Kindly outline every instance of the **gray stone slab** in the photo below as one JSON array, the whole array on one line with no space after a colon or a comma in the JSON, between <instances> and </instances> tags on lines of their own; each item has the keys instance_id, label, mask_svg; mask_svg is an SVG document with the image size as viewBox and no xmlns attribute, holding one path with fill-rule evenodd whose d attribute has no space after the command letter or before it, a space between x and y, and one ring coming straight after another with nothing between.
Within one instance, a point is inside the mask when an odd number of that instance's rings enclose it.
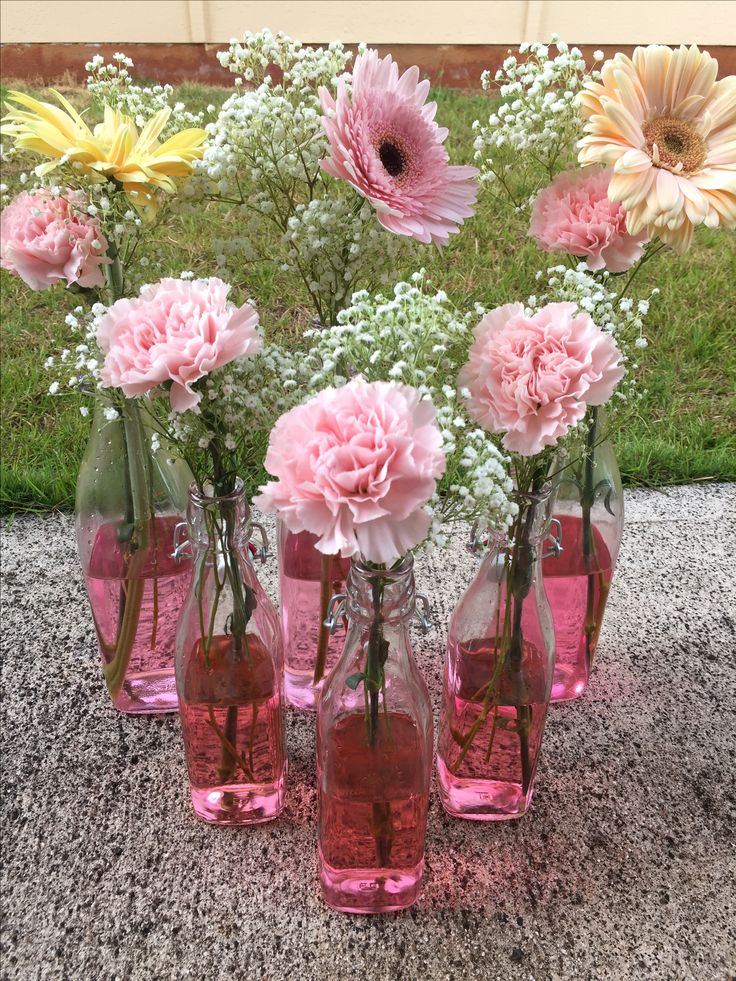
<instances>
[{"instance_id":1,"label":"gray stone slab","mask_svg":"<svg viewBox=\"0 0 736 981\"><path fill-rule=\"evenodd\" d=\"M104 691L69 516L25 517L6 522L3 534L3 883L2 979L183 979L431 981L506 979L727 979L736 973L734 791L736 612L736 485L703 485L628 494L626 535L590 689L584 700L551 710L532 812L519 822L488 825L448 819L433 799L428 830L426 886L416 907L400 915L365 919L332 913L321 903L316 877L313 717L293 714L289 718L290 778L286 812L280 821L251 830L213 829L197 822L191 813L177 717L129 718L114 713ZM474 565L458 543L448 554L424 560L417 577L434 602L439 627L416 644L437 707L446 620ZM264 578L273 591L274 562Z\"/></svg>"}]
</instances>

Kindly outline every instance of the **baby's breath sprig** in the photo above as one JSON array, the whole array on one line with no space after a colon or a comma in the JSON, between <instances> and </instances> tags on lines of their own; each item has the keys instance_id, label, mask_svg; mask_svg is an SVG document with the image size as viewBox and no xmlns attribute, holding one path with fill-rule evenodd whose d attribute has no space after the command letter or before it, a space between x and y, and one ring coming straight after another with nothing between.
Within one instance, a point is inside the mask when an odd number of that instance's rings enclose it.
<instances>
[{"instance_id":1,"label":"baby's breath sprig","mask_svg":"<svg viewBox=\"0 0 736 981\"><path fill-rule=\"evenodd\" d=\"M214 197L229 206L236 221L213 241L219 275L236 282L246 263L269 261L278 271L302 281L313 309L322 323L334 323L336 314L359 284L372 288L388 281L389 273L419 250L413 240L387 232L377 221L373 207L344 182L331 179L319 164L328 156L328 142L323 128L319 86L334 90L339 79L350 85L349 67L353 54L337 41L324 48L308 48L284 35L266 31L245 34L242 40L232 40L228 50L218 53L219 62L235 74L235 92L226 100L216 120L208 126L208 145L196 179L189 185L187 207L193 210L203 198Z\"/></svg>"},{"instance_id":2,"label":"baby's breath sprig","mask_svg":"<svg viewBox=\"0 0 736 981\"><path fill-rule=\"evenodd\" d=\"M462 314L442 291L433 289L423 270L413 274L410 282L399 282L389 294L360 291L352 295L351 304L339 313L335 327L307 331L305 337L313 343L304 361L311 374L307 385L312 393L329 385L340 386L359 373L369 381L395 381L412 386L435 405L447 463L446 471L428 508L432 520L430 543L444 545L447 527L459 521L480 521L501 528L509 526L516 510L509 497L512 491L507 458L499 449L493 437L476 427L469 419L454 384L459 369L465 359L473 327L481 310Z\"/></svg>"},{"instance_id":3,"label":"baby's breath sprig","mask_svg":"<svg viewBox=\"0 0 736 981\"><path fill-rule=\"evenodd\" d=\"M522 44L516 53L510 51L501 68L492 76L488 70L481 75L483 89L501 97L501 103L493 109L485 123L478 119L473 123L475 160L481 172L481 180L498 194L506 195L519 210L525 210L538 190L574 161L574 145L581 132L581 123L575 97L589 79L596 80L601 74L596 70L589 70L579 48L571 47L553 34L550 44ZM595 52L596 61L603 61L603 52Z\"/></svg>"}]
</instances>

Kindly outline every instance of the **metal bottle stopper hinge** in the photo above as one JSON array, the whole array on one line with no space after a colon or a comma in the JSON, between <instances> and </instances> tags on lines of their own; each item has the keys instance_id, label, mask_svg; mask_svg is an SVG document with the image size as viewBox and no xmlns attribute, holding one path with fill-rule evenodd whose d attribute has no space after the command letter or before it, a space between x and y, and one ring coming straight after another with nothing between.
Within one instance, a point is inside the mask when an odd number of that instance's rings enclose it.
<instances>
[{"instance_id":1,"label":"metal bottle stopper hinge","mask_svg":"<svg viewBox=\"0 0 736 981\"><path fill-rule=\"evenodd\" d=\"M543 553L542 558L557 557L563 552L562 537L562 529L561 522L555 518L549 520L549 529L546 537L545 542L550 544L550 550Z\"/></svg>"},{"instance_id":2,"label":"metal bottle stopper hinge","mask_svg":"<svg viewBox=\"0 0 736 981\"><path fill-rule=\"evenodd\" d=\"M542 558L555 557L559 556L564 550L562 543L562 529L561 522L555 518L549 520L549 529L544 541L550 545L549 551L543 553ZM472 526L469 540L466 547L471 554L476 555L481 549L487 545L489 539L479 533L479 525L476 521Z\"/></svg>"},{"instance_id":3,"label":"metal bottle stopper hinge","mask_svg":"<svg viewBox=\"0 0 736 981\"><path fill-rule=\"evenodd\" d=\"M324 624L329 630L331 634L335 633L341 620L346 618L346 594L335 594L330 599ZM421 604L421 609L416 608L412 616L424 634L432 627L430 602L426 594L416 593L416 601Z\"/></svg>"},{"instance_id":4,"label":"metal bottle stopper hinge","mask_svg":"<svg viewBox=\"0 0 736 981\"><path fill-rule=\"evenodd\" d=\"M171 556L177 563L186 557L191 557L191 542L187 536L188 526L187 521L182 521L175 526L173 534L173 549ZM269 547L266 529L259 523L251 522L251 528L259 532L261 539L260 549L254 542L248 542L248 547L254 559L258 559L264 564L269 554Z\"/></svg>"}]
</instances>

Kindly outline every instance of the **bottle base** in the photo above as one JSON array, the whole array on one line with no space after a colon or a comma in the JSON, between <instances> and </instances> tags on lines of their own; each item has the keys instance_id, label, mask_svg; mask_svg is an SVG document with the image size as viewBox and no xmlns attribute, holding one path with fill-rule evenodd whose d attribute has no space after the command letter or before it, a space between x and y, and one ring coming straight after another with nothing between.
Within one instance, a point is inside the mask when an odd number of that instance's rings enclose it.
<instances>
[{"instance_id":1,"label":"bottle base","mask_svg":"<svg viewBox=\"0 0 736 981\"><path fill-rule=\"evenodd\" d=\"M586 670L578 664L561 664L557 663L555 667L551 692L550 701L556 703L570 701L580 698L586 691L588 683L588 675Z\"/></svg>"},{"instance_id":2,"label":"bottle base","mask_svg":"<svg viewBox=\"0 0 736 981\"><path fill-rule=\"evenodd\" d=\"M477 780L457 777L449 773L442 760L437 760L439 793L443 808L450 816L466 820L483 821L495 821L512 820L522 817L530 807L533 794L533 786L524 794L521 784L503 781Z\"/></svg>"},{"instance_id":3,"label":"bottle base","mask_svg":"<svg viewBox=\"0 0 736 981\"><path fill-rule=\"evenodd\" d=\"M148 672L127 675L124 680L122 689L113 700L113 706L121 712L134 715L177 712L178 708L178 699L174 671L172 670Z\"/></svg>"},{"instance_id":4,"label":"bottle base","mask_svg":"<svg viewBox=\"0 0 736 981\"><path fill-rule=\"evenodd\" d=\"M291 671L287 667L284 672L284 686L286 701L293 707L299 710L315 712L318 708L321 691L324 685L324 677L318 684L314 686L312 674L307 674L303 672Z\"/></svg>"},{"instance_id":5,"label":"bottle base","mask_svg":"<svg viewBox=\"0 0 736 981\"><path fill-rule=\"evenodd\" d=\"M412 869L337 869L330 866L324 861L320 851L320 878L323 899L330 908L340 912L368 915L401 911L413 905L418 896L423 878L424 860Z\"/></svg>"},{"instance_id":6,"label":"bottle base","mask_svg":"<svg viewBox=\"0 0 736 981\"><path fill-rule=\"evenodd\" d=\"M251 825L264 823L276 819L283 810L285 802L285 775L278 783L269 785L240 785L236 784L200 789L191 788L192 806L198 818L206 823L226 826L231 825Z\"/></svg>"}]
</instances>

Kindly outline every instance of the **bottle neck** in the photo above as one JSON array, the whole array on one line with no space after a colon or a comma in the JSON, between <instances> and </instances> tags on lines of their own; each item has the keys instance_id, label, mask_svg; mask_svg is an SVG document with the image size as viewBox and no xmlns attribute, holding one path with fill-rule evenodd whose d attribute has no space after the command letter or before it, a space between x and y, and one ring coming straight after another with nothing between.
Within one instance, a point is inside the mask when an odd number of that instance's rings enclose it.
<instances>
[{"instance_id":1,"label":"bottle neck","mask_svg":"<svg viewBox=\"0 0 736 981\"><path fill-rule=\"evenodd\" d=\"M390 569L377 568L355 557L351 561L346 587L346 612L350 621L370 626L378 619L384 624L397 626L408 624L415 612L416 598L413 568L415 562L410 554L403 557L397 565Z\"/></svg>"},{"instance_id":2,"label":"bottle neck","mask_svg":"<svg viewBox=\"0 0 736 981\"><path fill-rule=\"evenodd\" d=\"M552 500L552 486L545 486L539 493L515 493L510 500L517 506L517 513L510 528L502 532L491 529L488 536L490 548L496 551L508 551L521 544L538 552L541 544L548 535Z\"/></svg>"},{"instance_id":3,"label":"bottle neck","mask_svg":"<svg viewBox=\"0 0 736 981\"><path fill-rule=\"evenodd\" d=\"M246 500L243 481L237 477L233 492L225 495L210 495L200 489L195 481L190 485L187 517L189 532L189 539L195 551L213 551L221 553L245 549L251 537L252 526L250 509Z\"/></svg>"}]
</instances>

